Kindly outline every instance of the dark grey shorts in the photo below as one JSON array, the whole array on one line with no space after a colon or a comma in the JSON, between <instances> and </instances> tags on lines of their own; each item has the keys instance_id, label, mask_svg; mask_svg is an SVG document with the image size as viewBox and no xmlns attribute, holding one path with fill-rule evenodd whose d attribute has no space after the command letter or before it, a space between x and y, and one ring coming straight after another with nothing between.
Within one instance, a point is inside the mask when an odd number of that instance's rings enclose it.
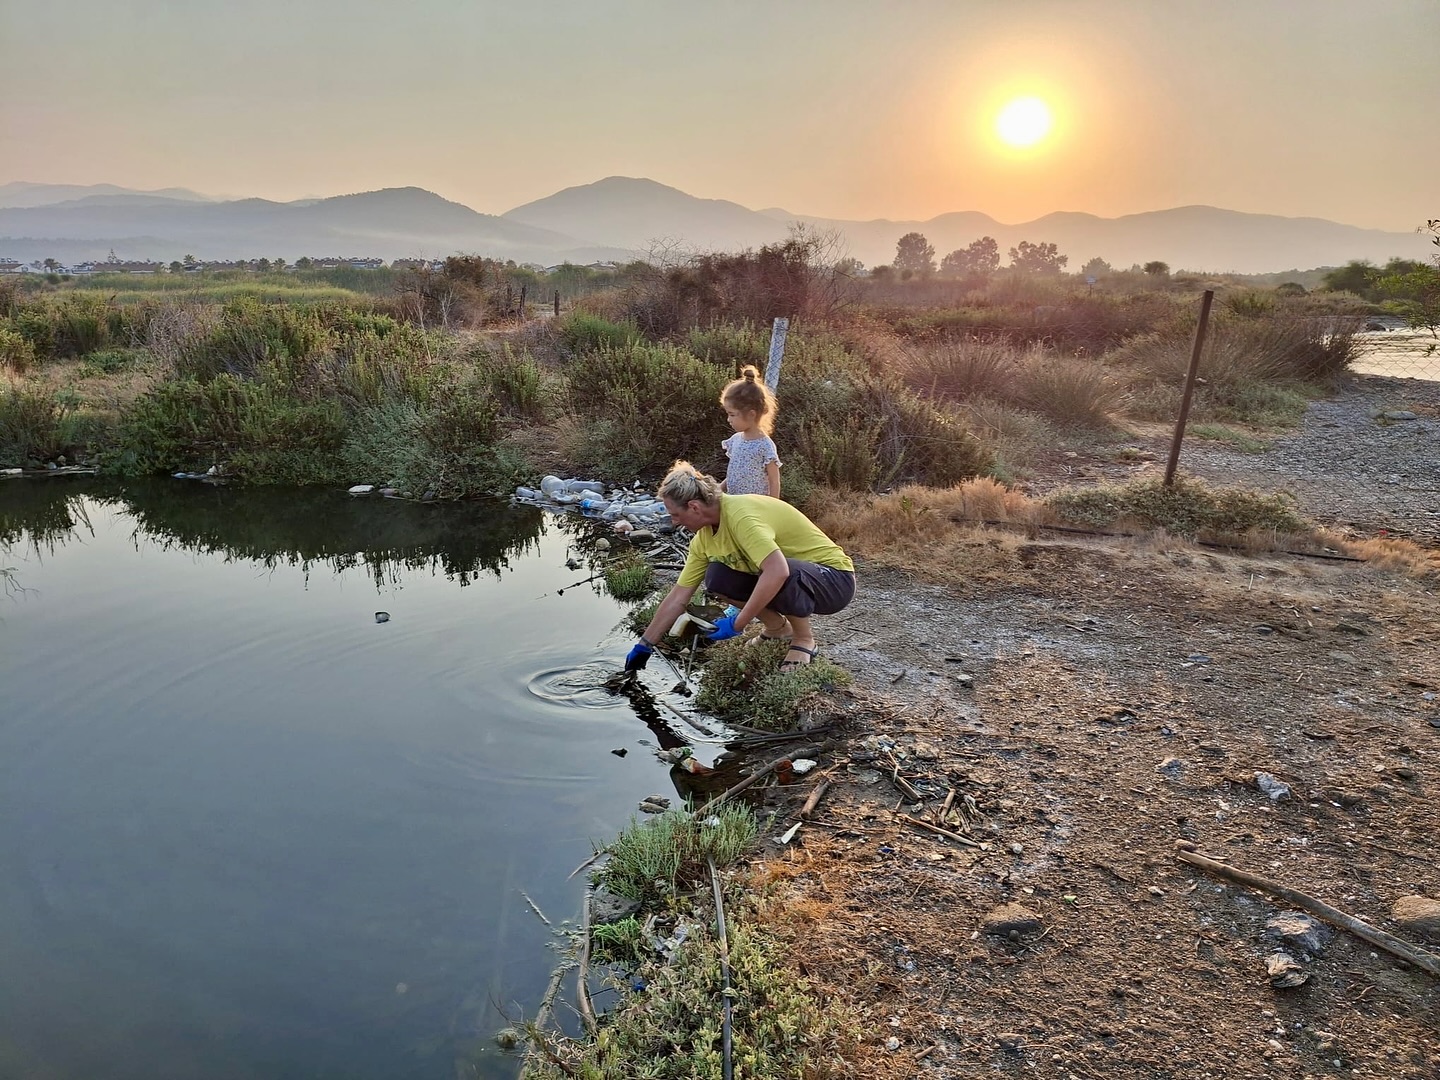
<instances>
[{"instance_id":1,"label":"dark grey shorts","mask_svg":"<svg viewBox=\"0 0 1440 1080\"><path fill-rule=\"evenodd\" d=\"M829 615L844 609L854 597L856 584L854 573L803 561L787 559L790 572L785 584L767 606L780 614L807 618L813 615ZM749 599L759 579L756 575L746 574L732 569L719 562L710 562L704 582L707 592L721 595L741 605Z\"/></svg>"}]
</instances>

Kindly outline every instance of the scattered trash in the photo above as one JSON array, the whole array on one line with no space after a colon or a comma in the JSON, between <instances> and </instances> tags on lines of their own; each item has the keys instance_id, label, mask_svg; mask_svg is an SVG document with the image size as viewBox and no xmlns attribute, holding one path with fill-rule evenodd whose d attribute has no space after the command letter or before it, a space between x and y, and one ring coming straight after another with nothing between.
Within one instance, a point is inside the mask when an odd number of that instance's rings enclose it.
<instances>
[{"instance_id":1,"label":"scattered trash","mask_svg":"<svg viewBox=\"0 0 1440 1080\"><path fill-rule=\"evenodd\" d=\"M1259 789L1270 798L1273 803L1291 797L1291 790L1289 786L1268 772L1259 771L1255 772L1255 782Z\"/></svg>"},{"instance_id":2,"label":"scattered trash","mask_svg":"<svg viewBox=\"0 0 1440 1080\"><path fill-rule=\"evenodd\" d=\"M817 762L811 759L799 758L801 759L794 759L791 763L791 769L796 776L804 775L816 767Z\"/></svg>"},{"instance_id":3,"label":"scattered trash","mask_svg":"<svg viewBox=\"0 0 1440 1080\"><path fill-rule=\"evenodd\" d=\"M889 1051L894 1052L899 1050L902 1044L899 1038L892 1036L886 1039L886 1049Z\"/></svg>"},{"instance_id":4,"label":"scattered trash","mask_svg":"<svg viewBox=\"0 0 1440 1080\"><path fill-rule=\"evenodd\" d=\"M1180 776L1184 767L1184 761L1173 756L1164 758L1157 767L1158 771L1173 779Z\"/></svg>"},{"instance_id":5,"label":"scattered trash","mask_svg":"<svg viewBox=\"0 0 1440 1080\"><path fill-rule=\"evenodd\" d=\"M778 838L778 842L782 845L788 845L798 832L803 822L797 821Z\"/></svg>"},{"instance_id":6,"label":"scattered trash","mask_svg":"<svg viewBox=\"0 0 1440 1080\"><path fill-rule=\"evenodd\" d=\"M513 496L514 501L559 512L575 510L587 516L616 524L616 532L626 532L641 525L666 526L670 519L662 501L639 489L609 488L600 480L570 479L549 475L542 479L539 490L527 487L517 487ZM652 533L644 539L654 539Z\"/></svg>"},{"instance_id":7,"label":"scattered trash","mask_svg":"<svg viewBox=\"0 0 1440 1080\"><path fill-rule=\"evenodd\" d=\"M1188 665L1201 665L1211 663L1211 657L1205 654L1199 653L1189 654L1185 659Z\"/></svg>"},{"instance_id":8,"label":"scattered trash","mask_svg":"<svg viewBox=\"0 0 1440 1080\"><path fill-rule=\"evenodd\" d=\"M378 611L374 613L374 618L376 623L387 623L390 619L390 613L383 611Z\"/></svg>"}]
</instances>

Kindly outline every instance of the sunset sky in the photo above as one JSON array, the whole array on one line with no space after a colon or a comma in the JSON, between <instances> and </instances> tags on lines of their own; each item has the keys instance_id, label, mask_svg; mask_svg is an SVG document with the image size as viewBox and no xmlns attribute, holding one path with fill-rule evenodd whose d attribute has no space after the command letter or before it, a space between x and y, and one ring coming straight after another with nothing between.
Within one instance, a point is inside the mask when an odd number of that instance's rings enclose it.
<instances>
[{"instance_id":1,"label":"sunset sky","mask_svg":"<svg viewBox=\"0 0 1440 1080\"><path fill-rule=\"evenodd\" d=\"M835 218L924 218L950 210L979 210L1011 223L1066 209L1109 216L1196 203L1406 231L1440 214L1440 143L1432 124L1440 96L1440 0L1219 0L1208 4L1144 0L711 0L553 0L532 4L478 0L244 0L0 0L0 180L189 187L206 193L287 199L415 184L490 213L611 174L646 176L702 196ZM1025 148L998 139L994 117L1016 98L1038 98L1049 110L1049 131Z\"/></svg>"}]
</instances>

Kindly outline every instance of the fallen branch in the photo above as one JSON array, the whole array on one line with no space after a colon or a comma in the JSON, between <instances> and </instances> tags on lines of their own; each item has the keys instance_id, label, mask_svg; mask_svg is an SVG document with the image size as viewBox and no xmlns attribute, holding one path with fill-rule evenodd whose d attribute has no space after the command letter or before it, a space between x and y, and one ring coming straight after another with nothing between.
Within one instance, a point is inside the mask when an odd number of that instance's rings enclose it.
<instances>
[{"instance_id":1,"label":"fallen branch","mask_svg":"<svg viewBox=\"0 0 1440 1080\"><path fill-rule=\"evenodd\" d=\"M582 871L592 865L604 855L607 854L607 849L602 848L578 866L568 875L566 880L571 880Z\"/></svg>"},{"instance_id":2,"label":"fallen branch","mask_svg":"<svg viewBox=\"0 0 1440 1080\"><path fill-rule=\"evenodd\" d=\"M800 819L808 821L815 811L830 785L830 781L826 779L820 781L811 792L800 812Z\"/></svg>"},{"instance_id":3,"label":"fallen branch","mask_svg":"<svg viewBox=\"0 0 1440 1080\"><path fill-rule=\"evenodd\" d=\"M722 1080L732 1080L733 1073L732 1052L732 1001L727 930L720 879L713 858L707 860L714 893L723 985L722 1048Z\"/></svg>"},{"instance_id":4,"label":"fallen branch","mask_svg":"<svg viewBox=\"0 0 1440 1080\"><path fill-rule=\"evenodd\" d=\"M980 843L969 838L914 817L901 813L896 813L897 819L904 822L921 828L932 833L954 841L966 846L978 849L982 847Z\"/></svg>"},{"instance_id":5,"label":"fallen branch","mask_svg":"<svg viewBox=\"0 0 1440 1080\"><path fill-rule=\"evenodd\" d=\"M1375 928L1362 920L1330 906L1302 892L1220 862L1182 847L1175 855L1179 861L1199 868L1213 875L1278 897L1384 950L1431 975L1440 977L1440 957L1412 945L1388 933Z\"/></svg>"},{"instance_id":6,"label":"fallen branch","mask_svg":"<svg viewBox=\"0 0 1440 1080\"><path fill-rule=\"evenodd\" d=\"M588 1032L593 1034L598 1027L588 986L589 965L591 949L591 892L587 889L584 896L582 938L577 977L577 1001L582 1020Z\"/></svg>"},{"instance_id":7,"label":"fallen branch","mask_svg":"<svg viewBox=\"0 0 1440 1080\"><path fill-rule=\"evenodd\" d=\"M786 755L767 764L736 784L707 802L702 809L708 810L714 807L753 785L763 778L768 777L781 763L791 760L790 755ZM696 814L701 811L697 809Z\"/></svg>"},{"instance_id":8,"label":"fallen branch","mask_svg":"<svg viewBox=\"0 0 1440 1080\"><path fill-rule=\"evenodd\" d=\"M539 917L544 924L551 929L555 929L553 924L528 894L523 890L519 890L522 896L535 914Z\"/></svg>"}]
</instances>

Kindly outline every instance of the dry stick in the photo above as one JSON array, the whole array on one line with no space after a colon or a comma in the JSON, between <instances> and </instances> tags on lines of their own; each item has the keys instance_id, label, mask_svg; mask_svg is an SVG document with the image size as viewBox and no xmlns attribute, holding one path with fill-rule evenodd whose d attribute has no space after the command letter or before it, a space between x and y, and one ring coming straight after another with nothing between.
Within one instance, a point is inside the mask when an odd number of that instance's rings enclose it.
<instances>
[{"instance_id":1,"label":"dry stick","mask_svg":"<svg viewBox=\"0 0 1440 1080\"><path fill-rule=\"evenodd\" d=\"M802 820L808 821L831 784L828 779L823 779L816 785L803 805L799 815Z\"/></svg>"},{"instance_id":2,"label":"dry stick","mask_svg":"<svg viewBox=\"0 0 1440 1080\"><path fill-rule=\"evenodd\" d=\"M722 1080L732 1080L733 1073L732 1054L732 1009L728 941L721 884L713 858L707 858L714 892L723 984L722 1053Z\"/></svg>"},{"instance_id":3,"label":"dry stick","mask_svg":"<svg viewBox=\"0 0 1440 1080\"><path fill-rule=\"evenodd\" d=\"M689 716L662 698L656 697L655 701L666 708L685 723L697 732L709 738L716 738L716 733L706 728Z\"/></svg>"},{"instance_id":4,"label":"dry stick","mask_svg":"<svg viewBox=\"0 0 1440 1080\"><path fill-rule=\"evenodd\" d=\"M528 894L522 888L520 891L522 896L530 907L545 925L553 930L555 925L547 918L543 912Z\"/></svg>"},{"instance_id":5,"label":"dry stick","mask_svg":"<svg viewBox=\"0 0 1440 1080\"><path fill-rule=\"evenodd\" d=\"M571 880L579 873L595 863L600 858L607 853L607 849L602 849L596 852L589 858L583 862L573 871L568 876L566 880Z\"/></svg>"},{"instance_id":6,"label":"dry stick","mask_svg":"<svg viewBox=\"0 0 1440 1080\"><path fill-rule=\"evenodd\" d=\"M1278 897L1337 926L1435 976L1440 977L1440 958L1381 930L1376 929L1358 918L1334 908L1302 892L1228 865L1195 852L1182 849L1176 852L1177 859L1214 875Z\"/></svg>"},{"instance_id":7,"label":"dry stick","mask_svg":"<svg viewBox=\"0 0 1440 1080\"><path fill-rule=\"evenodd\" d=\"M572 965L569 959L562 961L552 973L550 981L536 1016L534 1025L537 1031L543 1029L548 1023L555 999L558 994L564 975Z\"/></svg>"},{"instance_id":8,"label":"dry stick","mask_svg":"<svg viewBox=\"0 0 1440 1080\"><path fill-rule=\"evenodd\" d=\"M935 834L973 848L981 849L981 844L967 837L905 814L896 814L897 819L916 826Z\"/></svg>"},{"instance_id":9,"label":"dry stick","mask_svg":"<svg viewBox=\"0 0 1440 1080\"><path fill-rule=\"evenodd\" d=\"M588 1032L592 1034L596 1031L597 1024L588 986L588 977L591 948L591 892L587 889L585 894L581 949L577 978L577 1001L582 1019Z\"/></svg>"},{"instance_id":10,"label":"dry stick","mask_svg":"<svg viewBox=\"0 0 1440 1080\"><path fill-rule=\"evenodd\" d=\"M705 804L703 808L707 810L714 807L751 786L763 778L767 777L783 762L791 760L790 755L776 759L754 772L743 780L718 795Z\"/></svg>"},{"instance_id":11,"label":"dry stick","mask_svg":"<svg viewBox=\"0 0 1440 1080\"><path fill-rule=\"evenodd\" d=\"M956 794L956 789L951 787L948 792L944 803L937 817L937 822L943 826L954 802Z\"/></svg>"}]
</instances>

